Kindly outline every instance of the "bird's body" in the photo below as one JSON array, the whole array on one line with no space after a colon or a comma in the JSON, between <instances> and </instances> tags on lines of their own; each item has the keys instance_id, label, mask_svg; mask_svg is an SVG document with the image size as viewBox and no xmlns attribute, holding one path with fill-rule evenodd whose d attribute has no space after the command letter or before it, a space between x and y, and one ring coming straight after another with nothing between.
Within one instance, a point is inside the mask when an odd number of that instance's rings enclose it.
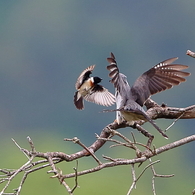
<instances>
[{"instance_id":1,"label":"bird's body","mask_svg":"<svg viewBox=\"0 0 195 195\"><path fill-rule=\"evenodd\" d=\"M115 103L115 99L114 95L110 93L107 89L97 83L100 83L102 79L98 77L90 77L90 75L95 67L95 65L91 65L93 66L90 66L81 73L76 82L75 87L77 91L75 92L74 99L74 103L77 109L83 109L84 107L83 99L87 100L87 101L91 102L105 106L109 106Z\"/></svg>"},{"instance_id":2,"label":"bird's body","mask_svg":"<svg viewBox=\"0 0 195 195\"><path fill-rule=\"evenodd\" d=\"M120 73L115 60L115 56L111 52L111 57L107 58L107 59L110 64L106 67L110 71L109 76L111 77L111 81L114 85L115 89L116 105L116 122L119 124L125 120L128 124L133 125L137 121L143 120L148 121L165 137L167 137L162 131L152 120L148 115L143 108L145 101L152 95L159 92L163 91L181 83L185 81L185 76L189 76L191 74L186 72L180 71L189 67L185 65L175 64L170 64L178 58L172 58L164 61L158 64L144 73L137 79L132 87L128 84L127 78L124 74Z\"/></svg>"},{"instance_id":3,"label":"bird's body","mask_svg":"<svg viewBox=\"0 0 195 195\"><path fill-rule=\"evenodd\" d=\"M143 108L138 104L136 103L132 100L133 101L128 101L127 105L123 107L120 107L121 111L118 111L122 114L121 117L122 117L127 121L129 125L133 125L135 121L144 120L145 120L145 118L143 114L145 112ZM131 114L128 113L131 112ZM119 119L122 120L122 119L123 118Z\"/></svg>"},{"instance_id":4,"label":"bird's body","mask_svg":"<svg viewBox=\"0 0 195 195\"><path fill-rule=\"evenodd\" d=\"M90 94L90 91L92 88L94 84L94 80L92 76L91 78L87 79L81 86L78 90L78 94L79 92L80 96L84 96L83 97L87 95L89 92Z\"/></svg>"}]
</instances>

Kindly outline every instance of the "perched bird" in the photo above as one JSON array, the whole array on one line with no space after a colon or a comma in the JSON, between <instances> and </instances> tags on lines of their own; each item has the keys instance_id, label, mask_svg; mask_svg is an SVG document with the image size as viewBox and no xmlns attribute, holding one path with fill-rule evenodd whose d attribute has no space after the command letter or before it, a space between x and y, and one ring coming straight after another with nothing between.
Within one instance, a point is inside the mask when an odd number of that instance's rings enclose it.
<instances>
[{"instance_id":1,"label":"perched bird","mask_svg":"<svg viewBox=\"0 0 195 195\"><path fill-rule=\"evenodd\" d=\"M162 131L153 121L144 110L143 106L145 102L150 96L154 94L171 88L175 85L178 85L186 80L184 77L189 76L191 73L180 71L189 67L185 65L176 64L172 64L177 58L171 58L160 63L155 66L144 73L139 77L137 79L131 88L128 83L127 78L124 74L120 73L116 63L114 54L112 52L110 57L106 60L111 64L106 67L110 71L109 76L111 77L111 81L114 85L115 89L116 105L116 122L119 124L125 120L129 125L133 125L137 121L143 120L148 121L165 137L168 137Z\"/></svg>"},{"instance_id":2,"label":"perched bird","mask_svg":"<svg viewBox=\"0 0 195 195\"><path fill-rule=\"evenodd\" d=\"M110 106L115 103L115 96L107 90L107 89L97 83L100 83L102 79L98 77L90 77L90 75L94 69L95 67L95 65L91 65L82 72L78 78L77 81L75 85L76 90L74 97L74 103L77 109L81 110L84 109L84 105L83 98L87 101L95 103L101 105L106 106Z\"/></svg>"}]
</instances>

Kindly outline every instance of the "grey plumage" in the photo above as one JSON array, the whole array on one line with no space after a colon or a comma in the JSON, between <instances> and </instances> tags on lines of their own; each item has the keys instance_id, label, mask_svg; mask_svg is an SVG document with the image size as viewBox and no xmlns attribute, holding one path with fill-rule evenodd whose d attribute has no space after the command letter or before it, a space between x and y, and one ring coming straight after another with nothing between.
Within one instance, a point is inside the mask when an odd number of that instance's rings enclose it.
<instances>
[{"instance_id":1,"label":"grey plumage","mask_svg":"<svg viewBox=\"0 0 195 195\"><path fill-rule=\"evenodd\" d=\"M154 94L171 88L175 85L178 85L187 79L183 78L190 75L190 73L181 70L188 68L188 66L179 64L172 64L177 58L171 58L160 63L155 66L144 73L139 77L137 79L131 88L128 83L127 78L124 74L120 73L113 53L111 53L111 57L107 58L109 64L106 68L110 71L109 76L111 77L111 81L114 85L115 89L116 105L116 119L117 123L121 123L124 119L132 126L136 121L143 120L148 121L165 137L167 137L162 131L152 120L143 109L143 106L145 102L150 96Z\"/></svg>"}]
</instances>

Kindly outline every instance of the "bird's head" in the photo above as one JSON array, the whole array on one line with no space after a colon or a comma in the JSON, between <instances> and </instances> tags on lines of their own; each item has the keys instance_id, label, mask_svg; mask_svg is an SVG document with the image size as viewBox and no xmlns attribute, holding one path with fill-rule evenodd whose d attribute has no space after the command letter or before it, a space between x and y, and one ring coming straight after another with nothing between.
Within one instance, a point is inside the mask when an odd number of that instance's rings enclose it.
<instances>
[{"instance_id":1,"label":"bird's head","mask_svg":"<svg viewBox=\"0 0 195 195\"><path fill-rule=\"evenodd\" d=\"M94 77L94 83L100 83L102 79L98 77Z\"/></svg>"}]
</instances>

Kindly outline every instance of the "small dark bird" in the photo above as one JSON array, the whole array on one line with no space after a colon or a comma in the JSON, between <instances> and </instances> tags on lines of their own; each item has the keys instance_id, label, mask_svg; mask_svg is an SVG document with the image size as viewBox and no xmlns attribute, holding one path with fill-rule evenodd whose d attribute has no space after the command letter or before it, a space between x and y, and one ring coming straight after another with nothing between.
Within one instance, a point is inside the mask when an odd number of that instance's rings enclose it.
<instances>
[{"instance_id":1,"label":"small dark bird","mask_svg":"<svg viewBox=\"0 0 195 195\"><path fill-rule=\"evenodd\" d=\"M179 58L171 58L167 60L161 62L150 69L144 73L137 79L131 88L128 83L127 78L124 74L120 73L116 63L114 54L112 52L110 57L106 60L111 64L106 67L110 71L109 76L111 77L111 81L114 85L115 89L116 107L116 121L119 125L124 120L128 122L128 124L133 125L137 121L143 120L145 121L149 121L163 136L167 138L167 135L163 133L161 129L157 126L144 110L143 106L146 100L152 95L165 90L171 88L175 85L178 85L186 80L184 77L189 76L191 73L180 71L189 67L185 65L175 64L170 64Z\"/></svg>"},{"instance_id":2,"label":"small dark bird","mask_svg":"<svg viewBox=\"0 0 195 195\"><path fill-rule=\"evenodd\" d=\"M77 109L81 110L84 109L84 105L83 98L87 101L95 103L101 105L106 106L110 106L115 103L115 96L107 90L107 89L97 83L100 83L102 79L98 77L90 77L90 75L94 69L95 67L95 65L91 65L82 72L78 78L77 81L75 85L76 90L74 97L74 103Z\"/></svg>"}]
</instances>

